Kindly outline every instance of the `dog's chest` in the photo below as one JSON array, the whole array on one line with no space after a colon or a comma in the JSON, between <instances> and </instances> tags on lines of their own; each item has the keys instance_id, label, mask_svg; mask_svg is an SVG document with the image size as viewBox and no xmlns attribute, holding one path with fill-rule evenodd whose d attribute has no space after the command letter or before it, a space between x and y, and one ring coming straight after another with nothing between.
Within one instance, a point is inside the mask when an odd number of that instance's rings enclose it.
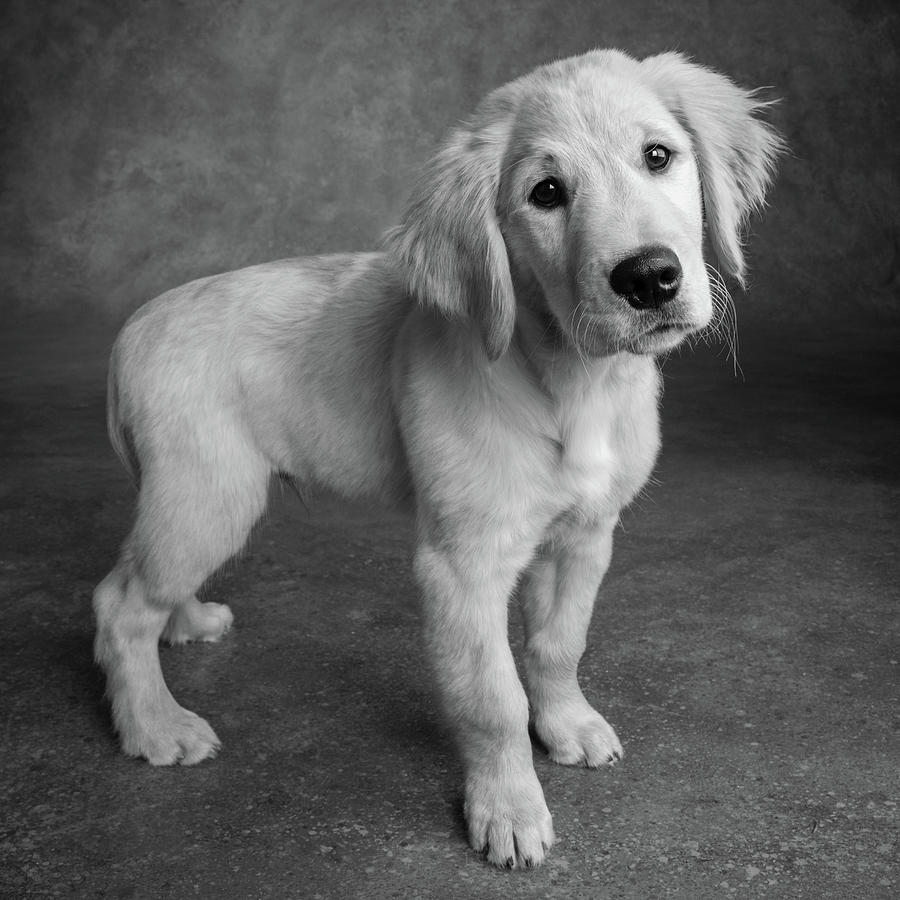
<instances>
[{"instance_id":1,"label":"dog's chest","mask_svg":"<svg viewBox=\"0 0 900 900\"><path fill-rule=\"evenodd\" d=\"M652 379L621 383L616 381L596 385L571 401L559 404L556 411L557 433L557 464L554 471L553 488L562 512L570 512L588 517L614 515L632 499L648 478L659 449L656 380Z\"/></svg>"}]
</instances>

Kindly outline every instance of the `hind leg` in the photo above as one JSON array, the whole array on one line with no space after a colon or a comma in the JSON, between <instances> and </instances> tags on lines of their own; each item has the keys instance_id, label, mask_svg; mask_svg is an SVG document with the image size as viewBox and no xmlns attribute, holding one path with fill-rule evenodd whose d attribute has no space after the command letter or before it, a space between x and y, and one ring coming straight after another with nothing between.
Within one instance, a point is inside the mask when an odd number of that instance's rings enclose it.
<instances>
[{"instance_id":1,"label":"hind leg","mask_svg":"<svg viewBox=\"0 0 900 900\"><path fill-rule=\"evenodd\" d=\"M205 579L243 545L251 527L264 509L268 476L267 465L242 445L226 456L226 448L218 445L218 463L206 465L193 458L188 466L175 466L170 458L165 466L148 466L144 469L136 522L115 568L94 591L94 606L97 623L94 656L107 673L107 694L111 702L113 721L126 755L144 757L154 765L193 764L215 755L220 743L210 726L198 716L180 706L169 691L160 666L158 643L162 636L173 642L216 639L230 626L231 612L221 604L201 604L194 595Z\"/></svg>"},{"instance_id":2,"label":"hind leg","mask_svg":"<svg viewBox=\"0 0 900 900\"><path fill-rule=\"evenodd\" d=\"M98 585L94 595L94 606L97 622L95 657L107 674L107 695L111 702L113 721L126 755L144 757L153 765L193 764L214 755L219 747L219 740L210 726L197 715L179 706L169 691L163 678L158 653L158 641L172 610L168 606L155 603L145 581L130 563L124 560Z\"/></svg>"}]
</instances>

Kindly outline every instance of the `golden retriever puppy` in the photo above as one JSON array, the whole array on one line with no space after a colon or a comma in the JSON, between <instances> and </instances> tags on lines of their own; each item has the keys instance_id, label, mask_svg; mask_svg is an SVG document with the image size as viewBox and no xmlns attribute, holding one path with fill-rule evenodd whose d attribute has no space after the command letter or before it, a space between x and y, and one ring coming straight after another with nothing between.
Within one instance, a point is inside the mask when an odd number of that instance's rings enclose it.
<instances>
[{"instance_id":1,"label":"golden retriever puppy","mask_svg":"<svg viewBox=\"0 0 900 900\"><path fill-rule=\"evenodd\" d=\"M426 169L400 225L387 236L385 252L284 260L195 281L152 300L132 317L114 344L109 377L109 429L114 446L140 483L136 518L117 563L95 591L96 657L106 672L113 719L125 752L159 765L196 763L216 754L220 742L207 722L178 705L162 678L157 643L219 639L233 622L228 607L195 598L206 578L241 548L264 508L273 472L350 495L414 502L417 530L414 570L422 594L425 638L441 701L464 763L465 812L471 844L499 866L539 865L554 840L553 824L533 764L528 719L554 761L593 767L612 764L623 752L614 730L582 695L576 673L619 514L647 481L659 449L657 356L709 326L715 304L702 248L705 236L721 269L742 280L741 229L750 211L761 205L781 142L759 116L764 105L726 78L672 53L637 61L617 51L599 51L546 65L488 95L467 124L455 130ZM507 640L507 606L518 585L526 629L523 688Z\"/></svg>"}]
</instances>

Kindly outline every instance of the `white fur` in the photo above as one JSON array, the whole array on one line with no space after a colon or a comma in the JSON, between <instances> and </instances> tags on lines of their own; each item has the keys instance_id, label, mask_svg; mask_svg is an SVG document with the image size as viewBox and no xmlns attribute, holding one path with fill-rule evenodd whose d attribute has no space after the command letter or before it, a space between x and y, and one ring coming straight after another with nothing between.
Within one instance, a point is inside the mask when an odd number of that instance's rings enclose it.
<instances>
[{"instance_id":1,"label":"white fur","mask_svg":"<svg viewBox=\"0 0 900 900\"><path fill-rule=\"evenodd\" d=\"M659 449L656 355L709 325L713 305L702 250L705 228L722 265L737 279L743 276L739 229L752 208L760 205L779 143L756 115L759 104L725 78L670 53L639 62L617 52L600 51L545 66L489 95L466 126L454 131L424 174L401 225L388 236L386 252L280 261L193 282L162 295L135 314L117 339L110 366L109 423L113 444L141 484L136 520L116 566L95 592L97 658L107 672L113 716L125 752L157 764L194 763L215 754L220 742L206 722L178 706L163 681L156 642L218 639L232 624L228 607L197 602L195 593L210 574L241 547L264 508L271 474L396 502L413 499L417 518L415 570L422 593L426 641L440 696L464 762L466 809L471 844L498 865L538 865L554 839L552 822L532 765L529 716L553 760L596 767L618 760L623 750L611 726L584 700L576 676L598 587L608 565L617 516L647 480ZM618 262L651 244L672 248L684 269L677 297L658 309L635 309L610 288L609 273ZM518 582L526 629L524 691L507 640L507 604ZM534 184L549 176L564 180L571 198L564 207L543 210L528 200ZM666 172L649 172L642 151L656 141L675 153Z\"/></svg>"}]
</instances>

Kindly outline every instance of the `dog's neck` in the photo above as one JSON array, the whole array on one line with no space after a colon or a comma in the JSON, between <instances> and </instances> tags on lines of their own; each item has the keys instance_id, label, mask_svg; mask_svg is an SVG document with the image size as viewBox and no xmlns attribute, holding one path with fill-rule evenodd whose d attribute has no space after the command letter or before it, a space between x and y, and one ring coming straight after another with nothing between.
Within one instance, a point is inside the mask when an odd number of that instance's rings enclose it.
<instances>
[{"instance_id":1,"label":"dog's neck","mask_svg":"<svg viewBox=\"0 0 900 900\"><path fill-rule=\"evenodd\" d=\"M516 325L509 352L523 369L528 372L532 381L547 395L561 397L577 392L590 390L597 382L623 377L627 379L634 368L654 364L652 357L637 356L627 352L598 356L587 355L574 346L559 324L556 318L549 310L522 305L517 308Z\"/></svg>"}]
</instances>

